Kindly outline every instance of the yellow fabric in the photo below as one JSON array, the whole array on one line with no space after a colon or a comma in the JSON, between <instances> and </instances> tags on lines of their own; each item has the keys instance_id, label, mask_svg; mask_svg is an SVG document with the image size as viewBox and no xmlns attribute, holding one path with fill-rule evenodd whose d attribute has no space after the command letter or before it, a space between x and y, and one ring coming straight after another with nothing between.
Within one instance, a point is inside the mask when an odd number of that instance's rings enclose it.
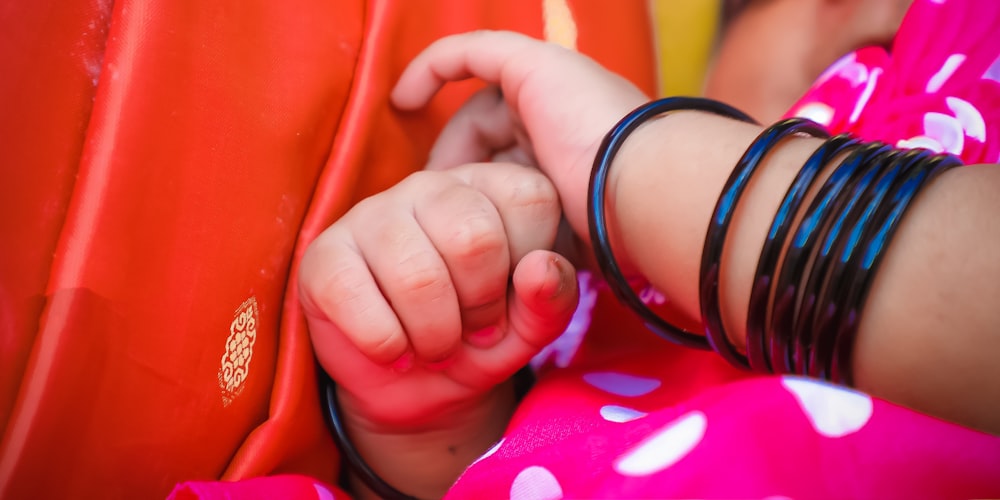
<instances>
[{"instance_id":1,"label":"yellow fabric","mask_svg":"<svg viewBox=\"0 0 1000 500\"><path fill-rule=\"evenodd\" d=\"M663 96L678 95L702 95L703 82L712 51L721 3L719 0L650 0L655 28L659 65L659 90Z\"/></svg>"}]
</instances>

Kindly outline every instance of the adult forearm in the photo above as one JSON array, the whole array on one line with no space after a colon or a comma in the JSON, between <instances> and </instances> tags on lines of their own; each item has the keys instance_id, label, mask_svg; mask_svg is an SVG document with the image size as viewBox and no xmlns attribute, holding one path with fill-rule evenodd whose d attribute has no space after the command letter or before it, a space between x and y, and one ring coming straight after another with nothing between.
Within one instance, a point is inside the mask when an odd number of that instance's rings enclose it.
<instances>
[{"instance_id":1,"label":"adult forearm","mask_svg":"<svg viewBox=\"0 0 1000 500\"><path fill-rule=\"evenodd\" d=\"M1000 366L994 362L1000 343L1000 271L1000 222L993 214L1000 213L1000 170L995 166L955 168L932 182L911 206L884 257L866 303L854 351L855 383L865 391L936 415L1000 433ZM707 226L720 192L733 167L762 128L700 113L682 112L657 119L636 130L615 161L610 187L612 223L629 260L691 318L698 318L698 273ZM786 190L808 156L823 142L818 139L792 138L779 145L761 166L736 209L723 255L720 286L723 320L735 345L745 346L746 317L752 279L767 231Z\"/></svg>"}]
</instances>

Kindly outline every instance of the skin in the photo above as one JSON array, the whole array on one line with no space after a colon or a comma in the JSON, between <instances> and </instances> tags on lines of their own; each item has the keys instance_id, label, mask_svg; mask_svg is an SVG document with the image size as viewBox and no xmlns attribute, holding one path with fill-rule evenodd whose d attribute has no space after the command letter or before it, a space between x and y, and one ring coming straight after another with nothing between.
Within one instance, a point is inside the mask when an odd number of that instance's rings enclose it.
<instances>
[{"instance_id":1,"label":"skin","mask_svg":"<svg viewBox=\"0 0 1000 500\"><path fill-rule=\"evenodd\" d=\"M551 251L560 219L559 199L549 180L537 170L516 164L469 164L447 170L418 172L391 189L362 201L316 239L307 250L301 268L302 301L318 360L338 385L338 398L355 444L380 475L412 495L438 498L464 468L503 433L515 404L511 376L565 329L578 301L574 267L562 256Z\"/></svg>"},{"instance_id":2,"label":"skin","mask_svg":"<svg viewBox=\"0 0 1000 500\"><path fill-rule=\"evenodd\" d=\"M475 95L444 130L431 154L428 170L360 204L320 236L308 249L302 268L303 305L320 362L336 381L351 437L376 472L399 489L420 497L440 497L465 466L500 437L515 403L508 378L566 325L578 297L571 264L553 250L560 209L577 237L586 240L586 189L593 156L606 131L622 116L650 98L580 54L511 33L479 32L441 39L416 58L400 78L391 98L400 110L419 110L445 83L475 77L499 87ZM991 194L1000 188L1000 168L985 166L954 171L938 179L914 204L885 259L868 300L855 349L857 386L875 395L971 426L1000 433L1000 402L1000 373L986 354L1000 350L1000 316L978 298L998 295L1000 268L990 256L1000 250L1000 226L985 216L1000 208ZM619 156L611 175L611 220L624 266L651 280L690 318L697 318L697 272L704 232L723 180L760 128L698 113L682 112L652 121L635 132ZM767 159L737 212L729 237L734 243L723 257L723 317L734 341L742 346L750 277L771 216L792 177L818 143L811 139L790 139ZM475 163L500 159L536 166L542 173L505 163L490 165ZM956 240L968 251L953 252Z\"/></svg>"}]
</instances>

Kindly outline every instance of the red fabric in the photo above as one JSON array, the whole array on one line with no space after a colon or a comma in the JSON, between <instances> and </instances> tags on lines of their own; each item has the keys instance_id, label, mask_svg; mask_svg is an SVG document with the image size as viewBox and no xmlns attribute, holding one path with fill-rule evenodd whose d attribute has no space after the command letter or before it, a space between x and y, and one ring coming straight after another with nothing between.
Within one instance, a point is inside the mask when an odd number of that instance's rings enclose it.
<instances>
[{"instance_id":1,"label":"red fabric","mask_svg":"<svg viewBox=\"0 0 1000 500\"><path fill-rule=\"evenodd\" d=\"M421 48L445 34L482 28L511 29L542 36L541 1L520 0L216 2L40 0L0 6L0 138L0 367L0 498L115 497L162 498L181 480L233 480L268 474L299 473L334 482L337 458L320 415L312 355L294 292L295 262L307 242L351 204L420 168L436 132L475 85L449 87L427 112L403 115L388 107L386 93L403 67ZM577 21L579 48L652 91L654 64L644 2L569 1Z\"/></svg>"},{"instance_id":2,"label":"red fabric","mask_svg":"<svg viewBox=\"0 0 1000 500\"><path fill-rule=\"evenodd\" d=\"M0 9L0 28L4 34L0 47L0 135L0 214L0 310L0 430L9 419L36 333L56 244L65 218L92 107L97 74L100 70L111 10L93 2L77 0L41 0L37 2L7 2Z\"/></svg>"}]
</instances>

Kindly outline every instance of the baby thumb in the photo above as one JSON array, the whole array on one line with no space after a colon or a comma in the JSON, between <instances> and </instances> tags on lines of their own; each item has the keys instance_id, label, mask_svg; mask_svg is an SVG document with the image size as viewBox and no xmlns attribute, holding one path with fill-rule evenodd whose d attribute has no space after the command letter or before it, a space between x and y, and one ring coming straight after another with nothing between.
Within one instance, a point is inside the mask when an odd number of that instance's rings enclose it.
<instances>
[{"instance_id":1,"label":"baby thumb","mask_svg":"<svg viewBox=\"0 0 1000 500\"><path fill-rule=\"evenodd\" d=\"M517 335L527 344L536 350L540 350L561 334L568 324L577 306L579 295L575 269L565 257L547 250L535 250L527 254L517 263L512 277L513 291L508 310L508 334Z\"/></svg>"}]
</instances>

